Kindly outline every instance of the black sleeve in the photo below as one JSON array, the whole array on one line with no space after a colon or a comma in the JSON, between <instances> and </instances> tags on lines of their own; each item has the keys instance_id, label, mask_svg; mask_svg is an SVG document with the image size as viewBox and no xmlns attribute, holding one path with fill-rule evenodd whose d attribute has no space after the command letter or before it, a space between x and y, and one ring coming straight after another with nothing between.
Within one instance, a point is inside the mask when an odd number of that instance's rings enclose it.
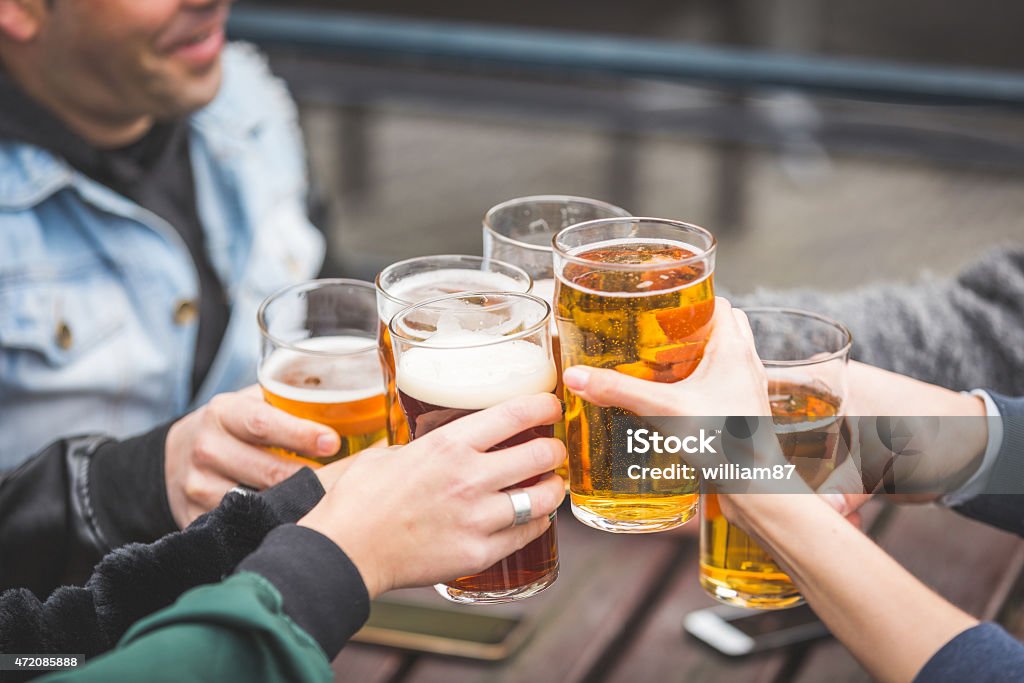
<instances>
[{"instance_id":1,"label":"black sleeve","mask_svg":"<svg viewBox=\"0 0 1024 683\"><path fill-rule=\"evenodd\" d=\"M959 634L937 651L917 674L913 683L963 683L967 681L974 683L1017 683L1024 679L1024 646L1009 635L1005 630L993 623L982 623Z\"/></svg>"},{"instance_id":2,"label":"black sleeve","mask_svg":"<svg viewBox=\"0 0 1024 683\"><path fill-rule=\"evenodd\" d=\"M27 589L40 596L45 596L56 586L82 579L82 567L92 567L101 558L107 546L98 534L94 519L80 494L86 486L80 482L86 478L90 456L103 439L83 437L62 440L51 445L0 480L0 591L15 586Z\"/></svg>"},{"instance_id":3,"label":"black sleeve","mask_svg":"<svg viewBox=\"0 0 1024 683\"><path fill-rule=\"evenodd\" d=\"M1024 537L1024 397L1011 398L988 392L1000 412L1003 431L1002 443L982 493L953 508L958 513Z\"/></svg>"},{"instance_id":4,"label":"black sleeve","mask_svg":"<svg viewBox=\"0 0 1024 683\"><path fill-rule=\"evenodd\" d=\"M89 482L98 527L111 549L131 542L149 543L178 529L172 515L167 497L164 470L166 437L172 423L167 423L139 436L120 441L107 441L97 448L90 463Z\"/></svg>"},{"instance_id":5,"label":"black sleeve","mask_svg":"<svg viewBox=\"0 0 1024 683\"><path fill-rule=\"evenodd\" d=\"M150 542L177 529L169 510L164 481L164 445L169 424L137 437L118 442L101 436L72 437L55 442L0 481L0 590L16 586L29 589L42 598L59 585L83 583L105 552L129 542Z\"/></svg>"},{"instance_id":6,"label":"black sleeve","mask_svg":"<svg viewBox=\"0 0 1024 683\"><path fill-rule=\"evenodd\" d=\"M369 597L362 576L346 554L330 539L314 530L296 525L285 525L273 530L257 550L239 565L238 571L258 573L268 579L282 595L284 612L316 640L329 660L333 660L353 634L361 628L369 616ZM310 568L316 568L315 577L311 579Z\"/></svg>"},{"instance_id":7,"label":"black sleeve","mask_svg":"<svg viewBox=\"0 0 1024 683\"><path fill-rule=\"evenodd\" d=\"M293 522L316 504L324 492L314 472L306 467L271 490L259 495L229 494L219 507L196 520L191 526L148 545L132 544L119 548L103 558L84 587L59 587L44 603L29 590L20 587L0 594L0 652L50 653L80 653L90 658L113 647L133 622L170 604L182 593L195 586L215 582L234 571L240 561L258 547L268 533L279 524Z\"/></svg>"}]
</instances>

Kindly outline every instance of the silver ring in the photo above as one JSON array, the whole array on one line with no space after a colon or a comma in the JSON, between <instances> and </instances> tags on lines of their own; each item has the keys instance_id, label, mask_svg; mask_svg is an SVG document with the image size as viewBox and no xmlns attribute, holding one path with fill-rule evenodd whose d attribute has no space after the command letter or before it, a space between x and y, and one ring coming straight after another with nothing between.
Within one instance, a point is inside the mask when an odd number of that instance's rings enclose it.
<instances>
[{"instance_id":1,"label":"silver ring","mask_svg":"<svg viewBox=\"0 0 1024 683\"><path fill-rule=\"evenodd\" d=\"M524 525L532 519L532 507L530 498L528 493L520 489L505 491L511 501L514 513L514 518L511 527Z\"/></svg>"}]
</instances>

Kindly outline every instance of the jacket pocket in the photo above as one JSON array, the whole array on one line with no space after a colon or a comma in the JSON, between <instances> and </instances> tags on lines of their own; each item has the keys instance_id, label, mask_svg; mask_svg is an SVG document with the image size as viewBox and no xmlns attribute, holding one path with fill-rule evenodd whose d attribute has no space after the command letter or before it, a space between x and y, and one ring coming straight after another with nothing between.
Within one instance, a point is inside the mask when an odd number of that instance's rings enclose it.
<instances>
[{"instance_id":1,"label":"jacket pocket","mask_svg":"<svg viewBox=\"0 0 1024 683\"><path fill-rule=\"evenodd\" d=\"M32 355L52 367L62 367L72 363L108 339L124 326L128 315L128 306L123 289L109 277L56 278L26 280L0 288L0 357L21 352ZM1 366L18 370L11 362ZM5 377L5 382L17 378Z\"/></svg>"}]
</instances>

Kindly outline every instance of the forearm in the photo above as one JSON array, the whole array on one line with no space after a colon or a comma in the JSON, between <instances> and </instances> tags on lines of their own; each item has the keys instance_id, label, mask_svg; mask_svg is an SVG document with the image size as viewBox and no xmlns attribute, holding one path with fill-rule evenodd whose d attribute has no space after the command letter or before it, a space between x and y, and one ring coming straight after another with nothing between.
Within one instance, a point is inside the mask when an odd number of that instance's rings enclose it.
<instances>
[{"instance_id":1,"label":"forearm","mask_svg":"<svg viewBox=\"0 0 1024 683\"><path fill-rule=\"evenodd\" d=\"M896 683L908 683L936 652L959 633L977 624L976 620L933 593L870 540L819 498L803 494L750 496L744 503L743 524L767 546L793 579L809 603L834 634L877 680Z\"/></svg>"}]
</instances>

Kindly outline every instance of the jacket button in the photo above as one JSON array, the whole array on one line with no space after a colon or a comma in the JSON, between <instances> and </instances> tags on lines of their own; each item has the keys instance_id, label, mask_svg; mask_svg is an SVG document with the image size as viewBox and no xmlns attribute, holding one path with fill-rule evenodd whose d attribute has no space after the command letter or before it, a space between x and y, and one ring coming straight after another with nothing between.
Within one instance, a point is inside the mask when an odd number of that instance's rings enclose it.
<instances>
[{"instance_id":1,"label":"jacket button","mask_svg":"<svg viewBox=\"0 0 1024 683\"><path fill-rule=\"evenodd\" d=\"M187 299L178 301L175 307L173 317L175 324L180 325L186 325L194 321L198 314L198 309L194 300Z\"/></svg>"},{"instance_id":2,"label":"jacket button","mask_svg":"<svg viewBox=\"0 0 1024 683\"><path fill-rule=\"evenodd\" d=\"M62 321L57 325L55 333L55 340L60 349L67 350L73 345L73 337L71 329L66 322Z\"/></svg>"}]
</instances>

